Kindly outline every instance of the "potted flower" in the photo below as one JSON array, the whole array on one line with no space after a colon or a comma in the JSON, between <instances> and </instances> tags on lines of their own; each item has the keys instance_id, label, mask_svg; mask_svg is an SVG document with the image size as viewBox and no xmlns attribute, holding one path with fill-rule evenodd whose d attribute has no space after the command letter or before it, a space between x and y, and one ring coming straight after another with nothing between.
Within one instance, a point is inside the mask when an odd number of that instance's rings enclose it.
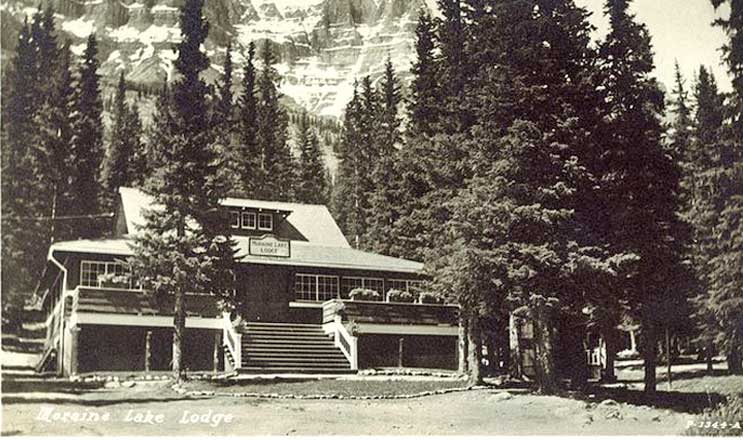
<instances>
[{"instance_id":1,"label":"potted flower","mask_svg":"<svg viewBox=\"0 0 743 440\"><path fill-rule=\"evenodd\" d=\"M420 302L423 304L441 304L443 303L443 299L437 295L432 292L422 292L420 295Z\"/></svg>"},{"instance_id":2,"label":"potted flower","mask_svg":"<svg viewBox=\"0 0 743 440\"><path fill-rule=\"evenodd\" d=\"M369 289L360 288L356 288L350 291L349 296L352 301L381 301L381 295L377 292L373 290Z\"/></svg>"},{"instance_id":3,"label":"potted flower","mask_svg":"<svg viewBox=\"0 0 743 440\"><path fill-rule=\"evenodd\" d=\"M415 303L415 297L411 292L395 289L390 289L387 293L387 302L410 303Z\"/></svg>"}]
</instances>

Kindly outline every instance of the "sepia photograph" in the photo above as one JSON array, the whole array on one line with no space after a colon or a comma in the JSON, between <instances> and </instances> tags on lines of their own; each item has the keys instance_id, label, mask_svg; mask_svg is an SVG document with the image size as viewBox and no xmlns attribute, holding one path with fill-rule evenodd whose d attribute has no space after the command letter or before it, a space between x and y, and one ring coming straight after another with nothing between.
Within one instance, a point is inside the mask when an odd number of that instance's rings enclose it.
<instances>
[{"instance_id":1,"label":"sepia photograph","mask_svg":"<svg viewBox=\"0 0 743 440\"><path fill-rule=\"evenodd\" d=\"M743 0L0 0L0 255L2 322L0 429L1 436L231 437L270 436L743 436Z\"/></svg>"}]
</instances>

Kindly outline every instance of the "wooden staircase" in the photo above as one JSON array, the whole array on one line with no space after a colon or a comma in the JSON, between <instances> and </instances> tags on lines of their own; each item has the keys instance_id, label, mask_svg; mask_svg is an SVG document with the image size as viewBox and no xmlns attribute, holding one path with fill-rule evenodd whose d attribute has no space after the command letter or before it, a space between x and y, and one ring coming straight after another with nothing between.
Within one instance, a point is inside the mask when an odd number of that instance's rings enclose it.
<instances>
[{"instance_id":1,"label":"wooden staircase","mask_svg":"<svg viewBox=\"0 0 743 440\"><path fill-rule=\"evenodd\" d=\"M322 325L278 323L249 322L241 330L241 367L237 370L241 373L315 373L332 374L353 373L349 362L341 350L334 345L332 338L324 333Z\"/></svg>"}]
</instances>

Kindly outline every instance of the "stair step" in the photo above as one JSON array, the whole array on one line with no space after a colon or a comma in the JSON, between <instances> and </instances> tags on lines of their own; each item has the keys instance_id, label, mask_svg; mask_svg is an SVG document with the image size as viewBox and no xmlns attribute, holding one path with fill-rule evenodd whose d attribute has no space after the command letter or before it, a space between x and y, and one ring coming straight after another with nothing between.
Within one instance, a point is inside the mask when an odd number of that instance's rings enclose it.
<instances>
[{"instance_id":1,"label":"stair step","mask_svg":"<svg viewBox=\"0 0 743 440\"><path fill-rule=\"evenodd\" d=\"M243 337L249 337L257 335L277 335L300 336L322 337L327 336L325 332L321 330L317 331L313 330L291 331L279 330L255 329L249 329L243 332Z\"/></svg>"},{"instance_id":2,"label":"stair step","mask_svg":"<svg viewBox=\"0 0 743 440\"><path fill-rule=\"evenodd\" d=\"M243 340L241 344L242 347L251 346L289 346L287 347L296 346L306 346L329 347L335 346L332 340L296 340L288 338L283 339L260 340L252 341L247 341Z\"/></svg>"},{"instance_id":3,"label":"stair step","mask_svg":"<svg viewBox=\"0 0 743 440\"><path fill-rule=\"evenodd\" d=\"M298 355L293 355L270 353L248 353L246 357L244 354L244 359L265 360L271 360L275 359L282 360L293 360L306 362L309 361L342 361L346 362L346 358L342 353L336 354L314 355L310 354Z\"/></svg>"},{"instance_id":4,"label":"stair step","mask_svg":"<svg viewBox=\"0 0 743 440\"><path fill-rule=\"evenodd\" d=\"M244 335L243 336L242 340L271 339L284 338L288 338L300 340L321 340L332 339L324 334L316 334L312 335L302 334L280 333L249 333Z\"/></svg>"},{"instance_id":5,"label":"stair step","mask_svg":"<svg viewBox=\"0 0 743 440\"><path fill-rule=\"evenodd\" d=\"M262 322L253 321L244 323L244 327L274 327L297 328L311 328L313 329L318 328L322 328L322 324L298 324L286 322Z\"/></svg>"},{"instance_id":6,"label":"stair step","mask_svg":"<svg viewBox=\"0 0 743 440\"><path fill-rule=\"evenodd\" d=\"M321 356L330 354L337 355L341 353L338 349L334 347L311 349L286 349L270 347L262 348L249 347L241 351L244 353L251 354L258 354L271 353L283 355Z\"/></svg>"},{"instance_id":7,"label":"stair step","mask_svg":"<svg viewBox=\"0 0 743 440\"><path fill-rule=\"evenodd\" d=\"M299 374L297 373L320 374L355 374L357 370L352 370L349 368L327 368L323 367L315 368L303 367L297 368L275 367L242 367L237 369L238 373L253 374L267 374L288 373Z\"/></svg>"},{"instance_id":8,"label":"stair step","mask_svg":"<svg viewBox=\"0 0 743 440\"><path fill-rule=\"evenodd\" d=\"M325 360L290 359L284 358L264 358L260 359L250 358L242 361L242 364L246 366L306 366L311 367L328 366L347 367L350 365L346 359L340 360L331 359Z\"/></svg>"}]
</instances>

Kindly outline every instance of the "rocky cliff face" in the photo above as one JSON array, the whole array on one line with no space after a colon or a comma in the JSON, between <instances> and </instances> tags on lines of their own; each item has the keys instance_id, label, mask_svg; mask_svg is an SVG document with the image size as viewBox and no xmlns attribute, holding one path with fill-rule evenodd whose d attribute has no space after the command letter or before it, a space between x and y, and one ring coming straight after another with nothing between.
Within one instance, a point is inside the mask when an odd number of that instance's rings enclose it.
<instances>
[{"instance_id":1,"label":"rocky cliff face","mask_svg":"<svg viewBox=\"0 0 743 440\"><path fill-rule=\"evenodd\" d=\"M205 47L212 63L207 79L218 77L228 41L233 43L235 62L240 66L248 44L253 40L259 46L267 39L277 44L280 60L278 68L283 77L282 93L317 115L339 116L351 95L354 80L369 74L376 81L381 75L388 54L403 79L408 75L413 54L413 32L419 11L431 8L432 0L205 0L205 15L210 23L210 35ZM181 38L178 28L179 8L184 0L50 0L58 14L58 27L64 36L71 39L75 53L82 53L84 42L90 32L95 32L99 40L103 76L112 82L120 70L124 70L129 81L149 85L159 83L173 75L174 45ZM3 29L2 41L4 53L13 48L18 25L24 16L34 14L38 0L8 0L0 7Z\"/></svg>"}]
</instances>

